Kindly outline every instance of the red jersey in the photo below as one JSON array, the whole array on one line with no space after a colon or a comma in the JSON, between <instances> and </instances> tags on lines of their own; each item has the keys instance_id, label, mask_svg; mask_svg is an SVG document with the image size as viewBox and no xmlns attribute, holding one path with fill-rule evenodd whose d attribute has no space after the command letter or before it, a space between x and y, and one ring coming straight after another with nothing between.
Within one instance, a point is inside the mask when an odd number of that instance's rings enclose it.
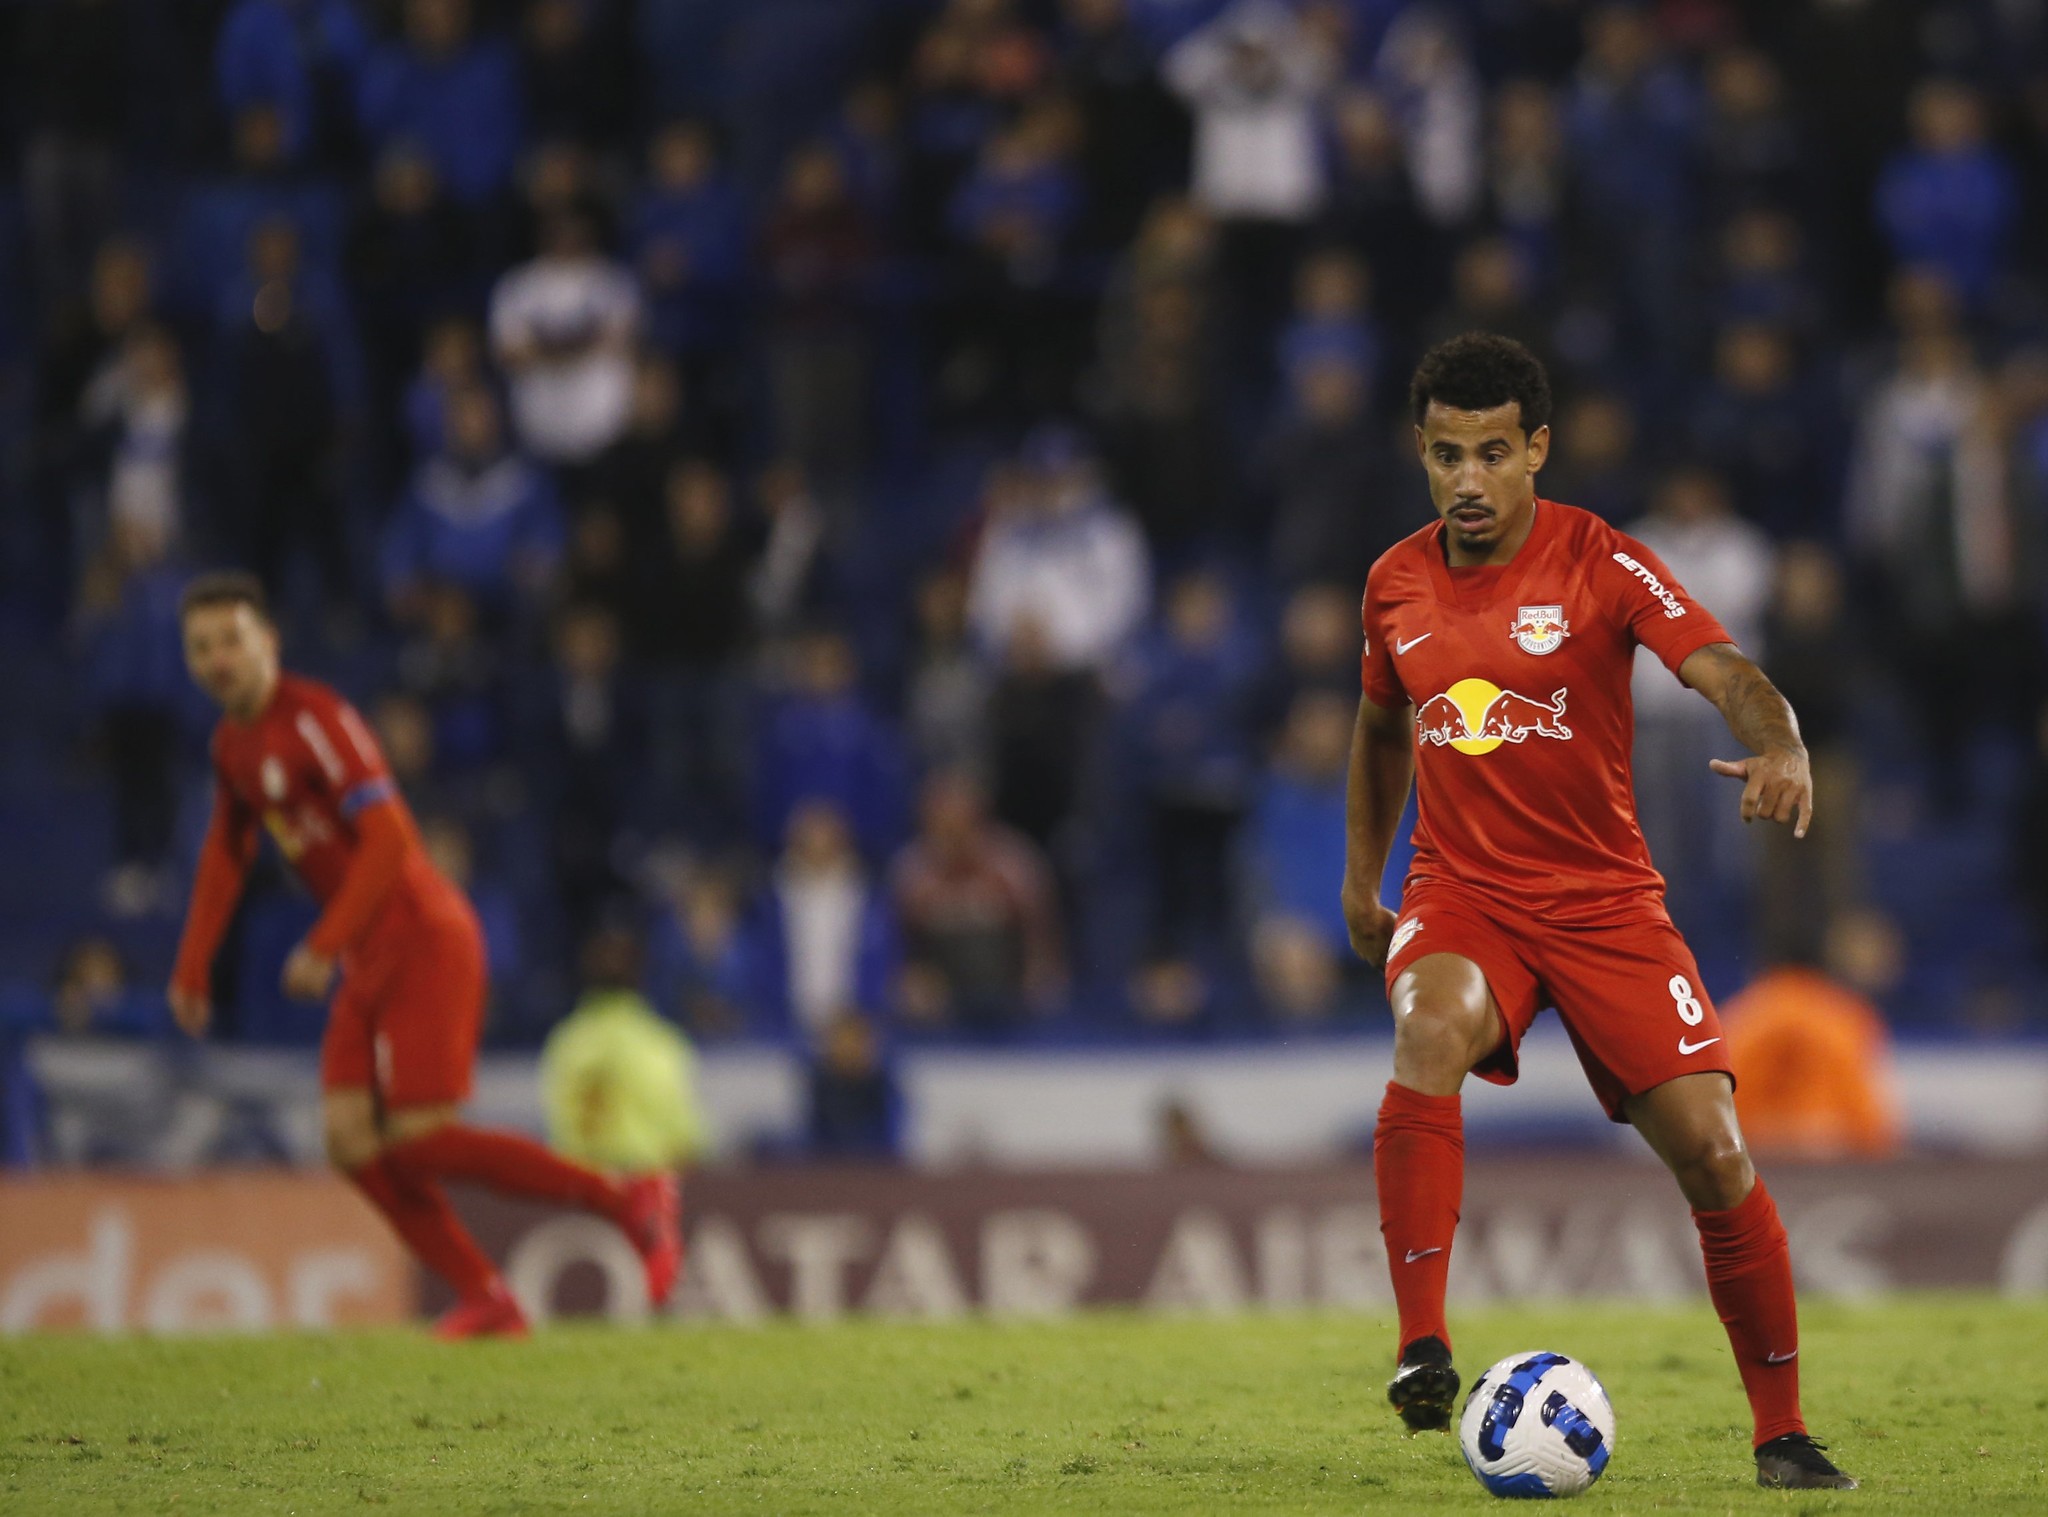
<instances>
[{"instance_id":1,"label":"red jersey","mask_svg":"<svg viewBox=\"0 0 2048 1517\"><path fill-rule=\"evenodd\" d=\"M283 673L267 706L253 722L219 721L210 744L216 782L215 827L237 857L247 858L257 824L270 834L284 858L324 907L333 901L358 853L358 819L369 806L388 802L405 812L405 804L372 733L354 709L334 691L315 681ZM361 932L366 937L419 918L422 908L438 909L454 889L415 842L406 848L396 876ZM335 952L352 943L324 941L325 917L311 937L324 951ZM404 830L415 831L407 811Z\"/></svg>"},{"instance_id":2,"label":"red jersey","mask_svg":"<svg viewBox=\"0 0 2048 1517\"><path fill-rule=\"evenodd\" d=\"M1585 510L1539 499L1530 536L1509 564L1452 569L1445 560L1441 521L1406 537L1380 558L1369 574L1364 604L1363 694L1379 707L1414 706L1419 819L1409 880L1465 885L1542 922L1605 926L1662 915L1663 880L1652 866L1634 811L1631 766L1634 720L1630 686L1636 645L1647 646L1673 671L1698 648L1732 640L1648 549Z\"/></svg>"}]
</instances>

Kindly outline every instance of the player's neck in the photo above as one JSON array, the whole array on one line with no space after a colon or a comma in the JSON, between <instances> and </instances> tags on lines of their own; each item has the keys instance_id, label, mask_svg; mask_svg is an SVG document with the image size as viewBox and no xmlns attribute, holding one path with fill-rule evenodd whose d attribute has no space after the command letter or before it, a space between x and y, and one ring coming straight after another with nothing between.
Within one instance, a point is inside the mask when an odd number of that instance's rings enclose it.
<instances>
[{"instance_id":1,"label":"player's neck","mask_svg":"<svg viewBox=\"0 0 2048 1517\"><path fill-rule=\"evenodd\" d=\"M1506 565L1513 560L1532 535L1538 509L1533 493L1521 509L1518 516L1495 542L1476 549L1462 549L1455 531L1446 526L1443 542L1447 562L1450 567L1463 568Z\"/></svg>"},{"instance_id":2,"label":"player's neck","mask_svg":"<svg viewBox=\"0 0 2048 1517\"><path fill-rule=\"evenodd\" d=\"M273 668L250 702L225 709L225 713L232 722L245 726L254 724L268 708L276 694L280 680L281 671Z\"/></svg>"}]
</instances>

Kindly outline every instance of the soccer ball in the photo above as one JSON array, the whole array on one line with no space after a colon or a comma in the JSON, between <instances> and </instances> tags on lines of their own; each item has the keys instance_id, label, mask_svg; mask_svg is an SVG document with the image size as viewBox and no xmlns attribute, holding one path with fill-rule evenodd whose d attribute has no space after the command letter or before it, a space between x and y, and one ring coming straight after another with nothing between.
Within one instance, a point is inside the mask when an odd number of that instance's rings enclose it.
<instances>
[{"instance_id":1,"label":"soccer ball","mask_svg":"<svg viewBox=\"0 0 2048 1517\"><path fill-rule=\"evenodd\" d=\"M1615 1416L1605 1390L1588 1368L1564 1355L1539 1351L1514 1354L1494 1364L1471 1388L1460 1419L1460 1443L1468 1463L1481 1484L1494 1496L1516 1498L1572 1497L1586 1491L1607 1467L1616 1435Z\"/></svg>"}]
</instances>

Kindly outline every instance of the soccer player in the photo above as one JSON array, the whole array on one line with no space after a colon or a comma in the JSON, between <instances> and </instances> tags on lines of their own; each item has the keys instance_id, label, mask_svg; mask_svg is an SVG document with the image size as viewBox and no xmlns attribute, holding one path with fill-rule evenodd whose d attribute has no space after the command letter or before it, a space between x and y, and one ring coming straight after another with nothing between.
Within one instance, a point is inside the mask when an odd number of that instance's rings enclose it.
<instances>
[{"instance_id":1,"label":"soccer player","mask_svg":"<svg viewBox=\"0 0 2048 1517\"><path fill-rule=\"evenodd\" d=\"M1630 676L1638 643L1716 707L1751 757L1712 761L1713 771L1742 782L1741 815L1807 830L1813 807L1808 758L1789 704L1650 551L1588 512L1535 495L1549 445L1550 388L1543 367L1523 346L1501 336L1473 332L1438 345L1423 358L1410 387L1416 442L1439 521L1397 543L1372 567L1365 590L1362 689L1350 767L1344 908L1356 952L1384 968L1396 1027L1394 1072L1378 1114L1373 1164L1399 1319L1398 1367L1388 1397L1411 1429L1447 1428L1459 1386L1445 1320L1445 1283L1464 1181L1460 1089L1468 1073L1512 1084L1519 1043L1540 1007L1554 1006L1609 1117L1632 1124L1671 1170L1694 1213L1711 1293L1752 1408L1758 1483L1787 1488L1853 1488L1807 1432L1799 1405L1796 1306L1785 1231L1739 1132L1723 1035L1689 949L1671 922L1632 807ZM1412 778L1419 788L1414 860L1397 914L1380 904L1379 884Z\"/></svg>"},{"instance_id":2,"label":"soccer player","mask_svg":"<svg viewBox=\"0 0 2048 1517\"><path fill-rule=\"evenodd\" d=\"M382 1214L418 1259L453 1286L459 1300L437 1325L439 1337L523 1336L526 1321L499 1273L456 1216L441 1182L462 1179L512 1194L577 1206L613 1220L642 1258L651 1301L665 1302L682 1264L674 1178L651 1175L626 1183L561 1158L524 1136L471 1127L459 1119L470 1088L487 987L483 942L471 904L432 864L374 739L356 712L328 687L281 671L278 638L259 582L236 572L195 578L180 602L184 652L191 675L224 712L211 741L216 794L169 994L179 1026L197 1038L210 1023L209 970L254 857L259 824L322 906L321 915L283 967L282 988L295 998L322 1001L340 977L322 1045L323 1118L328 1156Z\"/></svg>"}]
</instances>

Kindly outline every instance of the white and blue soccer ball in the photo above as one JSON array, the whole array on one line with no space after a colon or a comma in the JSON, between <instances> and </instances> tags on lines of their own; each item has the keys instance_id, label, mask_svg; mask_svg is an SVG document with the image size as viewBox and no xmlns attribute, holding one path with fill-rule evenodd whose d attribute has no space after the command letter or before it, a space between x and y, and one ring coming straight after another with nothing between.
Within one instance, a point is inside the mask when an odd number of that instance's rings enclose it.
<instances>
[{"instance_id":1,"label":"white and blue soccer ball","mask_svg":"<svg viewBox=\"0 0 2048 1517\"><path fill-rule=\"evenodd\" d=\"M1514 1354L1491 1366L1470 1389L1460 1418L1459 1435L1463 1452L1478 1481L1493 1495L1506 1498L1545 1498L1575 1496L1587 1490L1608 1466L1616 1434L1615 1414L1604 1388L1588 1368L1563 1354L1539 1351Z\"/></svg>"}]
</instances>

